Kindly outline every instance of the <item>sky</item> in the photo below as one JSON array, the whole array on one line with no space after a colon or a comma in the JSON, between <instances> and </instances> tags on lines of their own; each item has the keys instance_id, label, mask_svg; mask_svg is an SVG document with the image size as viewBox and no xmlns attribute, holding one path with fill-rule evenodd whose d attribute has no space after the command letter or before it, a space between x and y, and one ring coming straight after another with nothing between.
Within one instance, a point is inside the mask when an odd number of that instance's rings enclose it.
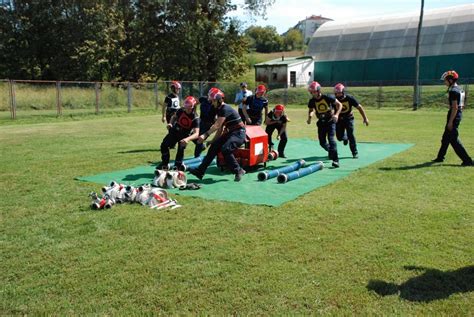
<instances>
[{"instance_id":1,"label":"sky","mask_svg":"<svg viewBox=\"0 0 474 317\"><path fill-rule=\"evenodd\" d=\"M353 20L361 18L370 18L381 16L404 14L412 12L419 13L421 5L421 0L359 0L276 0L274 4L267 10L267 15L266 19L259 18L255 20L251 20L242 9L233 12L228 16L236 17L243 22L244 29L252 25L264 26L271 25L276 27L278 33L282 34L302 20L312 15L318 15L338 21L349 20ZM473 4L474 0L425 0L424 10L433 9L465 4ZM244 0L233 0L232 3L238 5L242 4Z\"/></svg>"}]
</instances>

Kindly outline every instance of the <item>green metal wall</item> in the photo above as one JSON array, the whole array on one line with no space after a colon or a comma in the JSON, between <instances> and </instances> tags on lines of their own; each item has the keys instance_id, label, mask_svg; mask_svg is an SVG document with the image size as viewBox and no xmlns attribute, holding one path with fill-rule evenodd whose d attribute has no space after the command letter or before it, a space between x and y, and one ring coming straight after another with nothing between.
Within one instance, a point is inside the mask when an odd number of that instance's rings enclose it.
<instances>
[{"instance_id":1,"label":"green metal wall","mask_svg":"<svg viewBox=\"0 0 474 317\"><path fill-rule=\"evenodd\" d=\"M384 59L362 60L340 61L316 61L314 71L314 79L324 85L332 84L336 82L363 82L374 81L378 83L387 84L406 83L414 80L415 74L415 57L411 58L396 58ZM463 54L461 55L428 56L420 57L420 80L427 82L438 81L443 72L450 69L454 69L460 74L461 80L470 78L474 82L474 54Z\"/></svg>"}]
</instances>

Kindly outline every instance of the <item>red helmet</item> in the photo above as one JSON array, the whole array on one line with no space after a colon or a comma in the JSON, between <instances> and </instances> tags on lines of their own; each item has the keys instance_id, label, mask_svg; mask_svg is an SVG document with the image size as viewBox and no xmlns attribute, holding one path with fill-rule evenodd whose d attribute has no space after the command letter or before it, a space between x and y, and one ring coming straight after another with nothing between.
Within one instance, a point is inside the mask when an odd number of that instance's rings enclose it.
<instances>
[{"instance_id":1,"label":"red helmet","mask_svg":"<svg viewBox=\"0 0 474 317\"><path fill-rule=\"evenodd\" d=\"M224 99L225 96L223 92L220 90L216 88L217 89L211 89L209 92L209 98L211 101L216 100L220 100Z\"/></svg>"},{"instance_id":2,"label":"red helmet","mask_svg":"<svg viewBox=\"0 0 474 317\"><path fill-rule=\"evenodd\" d=\"M266 89L265 85L261 84L263 85L258 85L255 91L256 95L258 93L265 94L267 89Z\"/></svg>"},{"instance_id":3,"label":"red helmet","mask_svg":"<svg viewBox=\"0 0 474 317\"><path fill-rule=\"evenodd\" d=\"M274 112L277 113L283 113L285 109L284 105L280 104L277 104L274 108Z\"/></svg>"},{"instance_id":4,"label":"red helmet","mask_svg":"<svg viewBox=\"0 0 474 317\"><path fill-rule=\"evenodd\" d=\"M191 96L189 96L185 98L184 103L184 108L190 109L194 109L194 108L198 101L197 101L195 97Z\"/></svg>"},{"instance_id":5,"label":"red helmet","mask_svg":"<svg viewBox=\"0 0 474 317\"><path fill-rule=\"evenodd\" d=\"M441 77L441 80L450 79L452 79L457 80L459 77L458 73L456 71L452 70L447 70L449 71L444 72Z\"/></svg>"},{"instance_id":6,"label":"red helmet","mask_svg":"<svg viewBox=\"0 0 474 317\"><path fill-rule=\"evenodd\" d=\"M212 94L220 90L216 87L212 87L208 92L208 99L210 99L211 95Z\"/></svg>"},{"instance_id":7,"label":"red helmet","mask_svg":"<svg viewBox=\"0 0 474 317\"><path fill-rule=\"evenodd\" d=\"M173 88L176 92L179 89L181 89L181 84L177 81L172 81L171 84L171 88Z\"/></svg>"},{"instance_id":8,"label":"red helmet","mask_svg":"<svg viewBox=\"0 0 474 317\"><path fill-rule=\"evenodd\" d=\"M334 88L334 93L344 93L345 87L342 83L339 83L335 85Z\"/></svg>"},{"instance_id":9,"label":"red helmet","mask_svg":"<svg viewBox=\"0 0 474 317\"><path fill-rule=\"evenodd\" d=\"M321 90L321 86L318 82L314 81L308 86L308 91L311 93L316 92Z\"/></svg>"}]
</instances>

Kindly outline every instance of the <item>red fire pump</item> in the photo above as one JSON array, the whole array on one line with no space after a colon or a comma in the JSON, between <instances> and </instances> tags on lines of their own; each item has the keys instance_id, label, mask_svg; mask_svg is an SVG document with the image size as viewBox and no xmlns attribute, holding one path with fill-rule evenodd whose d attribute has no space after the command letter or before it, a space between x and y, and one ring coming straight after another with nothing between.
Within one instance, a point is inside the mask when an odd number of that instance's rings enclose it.
<instances>
[{"instance_id":1,"label":"red fire pump","mask_svg":"<svg viewBox=\"0 0 474 317\"><path fill-rule=\"evenodd\" d=\"M259 126L246 125L246 136L245 147L234 150L234 155L242 168L252 167L262 163L266 168L266 163L268 159L268 136L266 132ZM217 156L217 165L223 170L226 165L223 155L219 152Z\"/></svg>"}]
</instances>

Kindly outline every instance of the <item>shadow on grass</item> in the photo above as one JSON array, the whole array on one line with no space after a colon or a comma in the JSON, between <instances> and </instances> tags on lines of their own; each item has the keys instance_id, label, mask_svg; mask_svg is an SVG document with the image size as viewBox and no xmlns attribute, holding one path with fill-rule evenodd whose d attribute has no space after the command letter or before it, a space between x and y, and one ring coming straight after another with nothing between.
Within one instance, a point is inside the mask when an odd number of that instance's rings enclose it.
<instances>
[{"instance_id":1,"label":"shadow on grass","mask_svg":"<svg viewBox=\"0 0 474 317\"><path fill-rule=\"evenodd\" d=\"M429 167L438 163L430 161L426 162L413 165L404 166L398 167L382 167L378 169L385 171L408 170L423 168ZM437 166L459 166L461 165L451 164L444 164L440 165Z\"/></svg>"},{"instance_id":2,"label":"shadow on grass","mask_svg":"<svg viewBox=\"0 0 474 317\"><path fill-rule=\"evenodd\" d=\"M152 173L141 173L139 174L130 174L126 175L123 179L125 181L134 181L145 178L146 179L152 179L156 176Z\"/></svg>"},{"instance_id":3,"label":"shadow on grass","mask_svg":"<svg viewBox=\"0 0 474 317\"><path fill-rule=\"evenodd\" d=\"M192 183L203 184L207 185L212 184L213 184L224 182L228 182L232 180L224 179L220 179L216 180L212 178L206 178L206 174L202 180L197 179L192 181Z\"/></svg>"},{"instance_id":4,"label":"shadow on grass","mask_svg":"<svg viewBox=\"0 0 474 317\"><path fill-rule=\"evenodd\" d=\"M220 168L219 168L215 166L211 166L206 170L205 175L210 176L219 176L232 175L234 174L224 168L224 171L221 171Z\"/></svg>"},{"instance_id":5,"label":"shadow on grass","mask_svg":"<svg viewBox=\"0 0 474 317\"><path fill-rule=\"evenodd\" d=\"M392 283L379 280L370 280L367 286L367 289L376 293L381 296L385 296L397 294L403 299L415 302L429 302L447 298L451 295L457 293L465 293L474 291L474 266L469 266L451 271L441 271L437 269L428 268L413 266L406 266L403 268L407 270L422 271L421 275L411 278L399 285Z\"/></svg>"},{"instance_id":6,"label":"shadow on grass","mask_svg":"<svg viewBox=\"0 0 474 317\"><path fill-rule=\"evenodd\" d=\"M160 152L160 149L135 149L137 150L122 151L116 152L119 154L130 154L134 153L151 152Z\"/></svg>"},{"instance_id":7,"label":"shadow on grass","mask_svg":"<svg viewBox=\"0 0 474 317\"><path fill-rule=\"evenodd\" d=\"M217 165L210 165L206 171L202 180L196 179L191 181L200 184L212 184L224 182L228 182L233 181L234 174L227 170L228 169L221 170L221 168L216 166ZM211 176L221 177L223 176L228 177L225 179L215 179ZM191 175L188 170L188 178L190 174ZM191 176L194 177L195 179L195 176Z\"/></svg>"}]
</instances>

